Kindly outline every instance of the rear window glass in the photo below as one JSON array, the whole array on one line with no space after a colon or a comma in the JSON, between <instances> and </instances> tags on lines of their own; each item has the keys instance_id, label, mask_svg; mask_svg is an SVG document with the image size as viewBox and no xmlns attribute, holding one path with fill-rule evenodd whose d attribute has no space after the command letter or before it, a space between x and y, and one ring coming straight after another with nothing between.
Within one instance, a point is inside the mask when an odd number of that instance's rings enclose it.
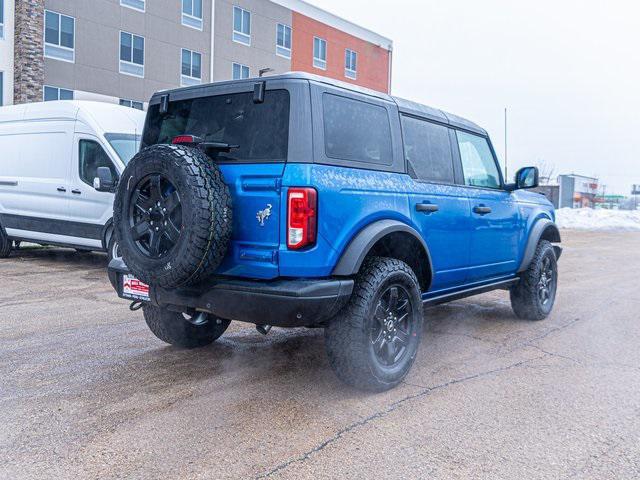
<instances>
[{"instance_id":1,"label":"rear window glass","mask_svg":"<svg viewBox=\"0 0 640 480\"><path fill-rule=\"evenodd\" d=\"M326 93L323 98L323 105L326 155L331 158L374 164L392 165L392 151L391 130L387 111L385 107Z\"/></svg>"},{"instance_id":2,"label":"rear window glass","mask_svg":"<svg viewBox=\"0 0 640 480\"><path fill-rule=\"evenodd\" d=\"M420 180L441 183L454 183L454 175L453 160L448 127L409 117L403 115L402 120L405 154L408 165L409 173L412 177Z\"/></svg>"},{"instance_id":3,"label":"rear window glass","mask_svg":"<svg viewBox=\"0 0 640 480\"><path fill-rule=\"evenodd\" d=\"M253 92L205 97L170 102L168 113L162 116L159 112L159 105L152 105L149 110L147 123L143 138L143 147L158 144L170 144L174 137L185 134L198 136L207 142L225 143L240 146L227 153L218 153L218 159L222 161L269 162L283 162L287 159L290 103L289 94L287 90L274 90L265 92L264 103L253 103Z\"/></svg>"}]
</instances>

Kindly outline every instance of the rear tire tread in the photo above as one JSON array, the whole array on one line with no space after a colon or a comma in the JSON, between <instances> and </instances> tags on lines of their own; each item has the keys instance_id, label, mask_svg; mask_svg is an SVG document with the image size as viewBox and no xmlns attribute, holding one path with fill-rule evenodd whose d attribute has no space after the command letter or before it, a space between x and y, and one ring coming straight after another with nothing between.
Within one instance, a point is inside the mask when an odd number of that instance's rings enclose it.
<instances>
[{"instance_id":1,"label":"rear tire tread","mask_svg":"<svg viewBox=\"0 0 640 480\"><path fill-rule=\"evenodd\" d=\"M145 320L149 328L156 337L166 343L178 347L188 349L200 348L209 345L218 339L227 329L231 321L220 319L221 323L217 325L215 317L211 316L206 324L197 326L191 323L184 318L181 313L174 312L147 304L143 305L143 312Z\"/></svg>"},{"instance_id":2,"label":"rear tire tread","mask_svg":"<svg viewBox=\"0 0 640 480\"><path fill-rule=\"evenodd\" d=\"M415 296L420 299L419 283L413 270L402 261L390 258L370 257L363 264L356 278L356 285L349 303L330 323L325 330L325 343L330 364L340 380L359 389L381 392L397 386L407 374L415 358L415 351L401 375L391 380L379 378L373 370L369 358L368 344L369 340L366 328L366 317L378 291L387 279L396 274L407 275L411 280ZM419 309L416 313L422 323L422 302L418 299L418 305L412 307Z\"/></svg>"},{"instance_id":3,"label":"rear tire tread","mask_svg":"<svg viewBox=\"0 0 640 480\"><path fill-rule=\"evenodd\" d=\"M4 230L0 226L0 258L8 258L11 253L13 245L13 241L9 239Z\"/></svg>"}]
</instances>

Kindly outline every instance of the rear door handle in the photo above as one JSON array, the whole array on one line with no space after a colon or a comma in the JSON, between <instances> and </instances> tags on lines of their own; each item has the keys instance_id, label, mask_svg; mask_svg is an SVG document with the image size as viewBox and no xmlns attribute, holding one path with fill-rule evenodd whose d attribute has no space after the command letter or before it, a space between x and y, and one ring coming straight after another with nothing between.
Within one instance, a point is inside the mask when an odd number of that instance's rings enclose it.
<instances>
[{"instance_id":1,"label":"rear door handle","mask_svg":"<svg viewBox=\"0 0 640 480\"><path fill-rule=\"evenodd\" d=\"M416 205L416 210L419 212L428 213L426 214L434 213L438 211L439 211L439 206L435 204L427 203L421 203Z\"/></svg>"},{"instance_id":2,"label":"rear door handle","mask_svg":"<svg viewBox=\"0 0 640 480\"><path fill-rule=\"evenodd\" d=\"M486 215L491 213L492 211L493 210L489 207L483 206L476 206L475 208L474 206L473 212L480 215Z\"/></svg>"},{"instance_id":3,"label":"rear door handle","mask_svg":"<svg viewBox=\"0 0 640 480\"><path fill-rule=\"evenodd\" d=\"M67 191L65 187L58 187L57 190L59 192L65 192Z\"/></svg>"},{"instance_id":4,"label":"rear door handle","mask_svg":"<svg viewBox=\"0 0 640 480\"><path fill-rule=\"evenodd\" d=\"M82 193L80 190L75 189L71 191L73 192L71 193L79 195Z\"/></svg>"}]
</instances>

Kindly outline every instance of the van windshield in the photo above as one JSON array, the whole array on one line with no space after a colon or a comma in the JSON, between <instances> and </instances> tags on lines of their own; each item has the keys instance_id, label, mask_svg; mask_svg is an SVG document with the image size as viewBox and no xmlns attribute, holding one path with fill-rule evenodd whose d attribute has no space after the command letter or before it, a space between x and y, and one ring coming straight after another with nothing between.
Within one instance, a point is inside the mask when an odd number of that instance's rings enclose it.
<instances>
[{"instance_id":1,"label":"van windshield","mask_svg":"<svg viewBox=\"0 0 640 480\"><path fill-rule=\"evenodd\" d=\"M105 137L111 146L116 152L121 160L126 165L140 149L141 136L139 135L114 133L106 133Z\"/></svg>"},{"instance_id":2,"label":"van windshield","mask_svg":"<svg viewBox=\"0 0 640 480\"><path fill-rule=\"evenodd\" d=\"M287 157L288 146L290 100L288 90L273 90L265 92L264 103L253 103L253 92L204 97L170 102L168 112L163 115L159 113L159 105L150 105L143 140L143 148L155 144L170 144L177 135L194 135L208 142L213 142L238 146L229 152L217 152L216 160L225 161L260 162L285 162Z\"/></svg>"}]
</instances>

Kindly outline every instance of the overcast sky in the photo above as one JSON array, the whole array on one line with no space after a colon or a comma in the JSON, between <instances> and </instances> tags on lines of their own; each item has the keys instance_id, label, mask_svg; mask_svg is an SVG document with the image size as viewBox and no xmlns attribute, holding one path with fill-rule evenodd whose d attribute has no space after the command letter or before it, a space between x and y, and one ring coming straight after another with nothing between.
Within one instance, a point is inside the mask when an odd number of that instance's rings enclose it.
<instances>
[{"instance_id":1,"label":"overcast sky","mask_svg":"<svg viewBox=\"0 0 640 480\"><path fill-rule=\"evenodd\" d=\"M475 121L489 131L499 156L504 159L504 107L509 108L509 136L508 153L511 175L516 167L545 163L555 167L555 174L570 173L598 176L610 192L629 194L633 183L640 184L640 0L538 0L531 2L506 0L308 0L319 6L373 30L394 40L393 94L456 113Z\"/></svg>"}]
</instances>

